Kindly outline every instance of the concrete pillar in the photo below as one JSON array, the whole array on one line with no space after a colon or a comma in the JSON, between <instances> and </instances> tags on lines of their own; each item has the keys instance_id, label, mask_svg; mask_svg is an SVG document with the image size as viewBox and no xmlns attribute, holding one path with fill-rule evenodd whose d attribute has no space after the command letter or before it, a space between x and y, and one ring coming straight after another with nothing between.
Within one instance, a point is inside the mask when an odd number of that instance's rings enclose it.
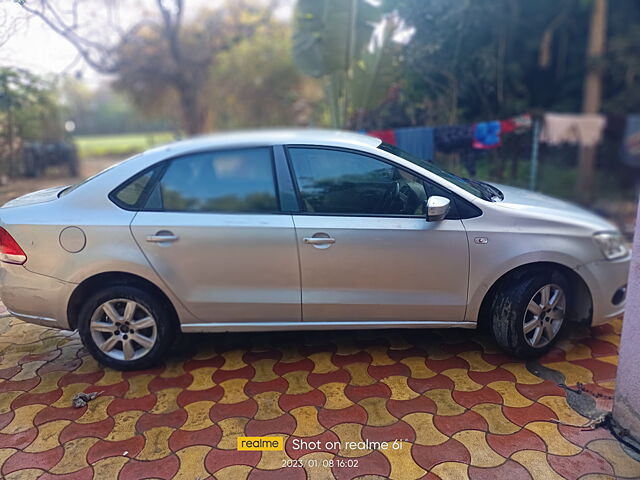
<instances>
[{"instance_id":1,"label":"concrete pillar","mask_svg":"<svg viewBox=\"0 0 640 480\"><path fill-rule=\"evenodd\" d=\"M640 209L639 207L636 222L632 259L629 276L626 307L621 338L613 414L615 420L623 428L627 429L634 439L640 439L640 303Z\"/></svg>"}]
</instances>

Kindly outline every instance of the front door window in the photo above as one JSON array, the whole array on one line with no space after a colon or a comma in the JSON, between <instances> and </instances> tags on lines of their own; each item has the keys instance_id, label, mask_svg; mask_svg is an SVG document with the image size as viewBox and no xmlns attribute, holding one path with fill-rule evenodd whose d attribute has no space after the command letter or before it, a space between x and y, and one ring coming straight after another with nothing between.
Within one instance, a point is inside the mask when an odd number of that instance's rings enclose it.
<instances>
[{"instance_id":1,"label":"front door window","mask_svg":"<svg viewBox=\"0 0 640 480\"><path fill-rule=\"evenodd\" d=\"M374 215L397 216L423 216L423 205L426 195L423 183L419 178L409 172L385 162L365 155L339 150L316 148L297 148L288 148L292 164L300 193L303 209L308 213L331 215Z\"/></svg>"}]
</instances>

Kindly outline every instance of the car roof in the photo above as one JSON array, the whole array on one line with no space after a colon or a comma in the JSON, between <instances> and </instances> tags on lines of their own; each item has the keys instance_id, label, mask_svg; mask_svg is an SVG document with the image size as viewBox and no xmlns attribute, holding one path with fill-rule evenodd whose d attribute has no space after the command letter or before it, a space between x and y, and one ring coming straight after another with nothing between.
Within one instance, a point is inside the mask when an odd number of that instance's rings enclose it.
<instances>
[{"instance_id":1,"label":"car roof","mask_svg":"<svg viewBox=\"0 0 640 480\"><path fill-rule=\"evenodd\" d=\"M375 148L382 143L380 139L362 134L342 130L290 128L292 129L269 129L236 131L199 136L160 146L147 151L146 153L159 152L167 152L180 153L207 148L246 147L285 144L291 144L331 145L347 147L364 147Z\"/></svg>"}]
</instances>

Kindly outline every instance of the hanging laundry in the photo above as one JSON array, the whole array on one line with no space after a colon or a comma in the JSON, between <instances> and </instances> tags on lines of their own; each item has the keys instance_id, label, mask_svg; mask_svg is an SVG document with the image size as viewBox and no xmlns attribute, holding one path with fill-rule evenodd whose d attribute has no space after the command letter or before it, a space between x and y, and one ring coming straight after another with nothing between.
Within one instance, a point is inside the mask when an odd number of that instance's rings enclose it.
<instances>
[{"instance_id":1,"label":"hanging laundry","mask_svg":"<svg viewBox=\"0 0 640 480\"><path fill-rule=\"evenodd\" d=\"M394 130L397 146L403 150L421 159L432 161L433 158L434 142L434 135L433 128L427 127L408 127L406 128L399 128Z\"/></svg>"},{"instance_id":2,"label":"hanging laundry","mask_svg":"<svg viewBox=\"0 0 640 480\"><path fill-rule=\"evenodd\" d=\"M387 129L389 130L372 130L365 132L370 136L378 138L384 142L392 145L396 145L396 141L395 134L394 130Z\"/></svg>"},{"instance_id":3,"label":"hanging laundry","mask_svg":"<svg viewBox=\"0 0 640 480\"><path fill-rule=\"evenodd\" d=\"M623 151L623 156L624 162L628 165L636 167L640 167L640 114L634 114L627 117L626 127Z\"/></svg>"},{"instance_id":4,"label":"hanging laundry","mask_svg":"<svg viewBox=\"0 0 640 480\"><path fill-rule=\"evenodd\" d=\"M474 133L472 145L474 149L481 150L486 150L495 148L501 145L501 122L497 121L492 121L490 122L483 122L479 123L474 126Z\"/></svg>"},{"instance_id":5,"label":"hanging laundry","mask_svg":"<svg viewBox=\"0 0 640 480\"><path fill-rule=\"evenodd\" d=\"M533 120L532 115L527 113L528 114L522 114L511 118L511 120L515 126L515 133L522 133L531 129L533 124Z\"/></svg>"},{"instance_id":6,"label":"hanging laundry","mask_svg":"<svg viewBox=\"0 0 640 480\"><path fill-rule=\"evenodd\" d=\"M445 153L451 153L469 149L471 148L473 139L473 127L469 125L464 126L447 126L435 127L433 133L435 150Z\"/></svg>"},{"instance_id":7,"label":"hanging laundry","mask_svg":"<svg viewBox=\"0 0 640 480\"><path fill-rule=\"evenodd\" d=\"M500 128L501 134L510 133L511 133L515 132L517 128L517 124L513 118L509 119L500 121Z\"/></svg>"},{"instance_id":8,"label":"hanging laundry","mask_svg":"<svg viewBox=\"0 0 640 480\"><path fill-rule=\"evenodd\" d=\"M548 113L544 115L544 125L540 137L540 141L552 145L560 145L565 143L575 145L580 145L586 147L592 147L597 145L601 141L604 128L606 125L606 117L598 114L566 114Z\"/></svg>"}]
</instances>

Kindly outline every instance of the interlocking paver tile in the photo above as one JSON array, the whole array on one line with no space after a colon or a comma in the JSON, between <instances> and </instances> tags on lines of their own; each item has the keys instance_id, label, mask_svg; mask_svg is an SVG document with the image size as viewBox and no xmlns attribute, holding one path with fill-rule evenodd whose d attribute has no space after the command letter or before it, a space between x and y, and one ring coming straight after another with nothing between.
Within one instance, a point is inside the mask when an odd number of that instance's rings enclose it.
<instances>
[{"instance_id":1,"label":"interlocking paver tile","mask_svg":"<svg viewBox=\"0 0 640 480\"><path fill-rule=\"evenodd\" d=\"M471 456L471 465L479 467L496 467L508 460L494 451L487 442L486 437L486 432L475 430L466 430L455 433L452 437L465 445Z\"/></svg>"},{"instance_id":2,"label":"interlocking paver tile","mask_svg":"<svg viewBox=\"0 0 640 480\"><path fill-rule=\"evenodd\" d=\"M529 472L520 464L512 460L506 460L504 463L496 467L484 468L469 466L469 478L476 480L489 480L506 479L529 480L532 478Z\"/></svg>"},{"instance_id":3,"label":"interlocking paver tile","mask_svg":"<svg viewBox=\"0 0 640 480\"><path fill-rule=\"evenodd\" d=\"M6 318L0 320L0 442L0 474L6 479L171 478L247 478L310 479L463 478L556 479L640 478L640 466L605 429L585 430L567 425L583 425L588 419L571 408L563 388L530 372L527 364L501 352L490 338L482 333L443 331L415 332L401 331L319 332L207 336L167 360L166 364L145 371L123 373L104 368L88 355L76 336ZM590 329L576 326L539 362L561 375L567 385L584 384L590 392L613 393L621 321L617 318L612 324ZM285 442L285 451L243 452L236 449L237 436L280 436ZM348 442L392 441L397 439L403 448L382 450L344 448ZM84 408L72 408L71 397L81 391L102 393ZM293 449L293 439L322 442L321 449ZM314 466L283 467L283 460L311 461ZM611 401L599 397L594 404L605 410L611 407ZM358 460L357 470L337 460Z\"/></svg>"},{"instance_id":4,"label":"interlocking paver tile","mask_svg":"<svg viewBox=\"0 0 640 480\"><path fill-rule=\"evenodd\" d=\"M441 444L433 446L426 446L415 444L411 446L413 460L425 470L430 471L436 464L447 462L462 462L468 465L471 459L470 453L462 443L452 438Z\"/></svg>"},{"instance_id":5,"label":"interlocking paver tile","mask_svg":"<svg viewBox=\"0 0 640 480\"><path fill-rule=\"evenodd\" d=\"M552 469L548 462L546 453L544 452L531 450L520 450L511 456L512 459L519 463L529 471L534 479L557 480L564 480L562 476Z\"/></svg>"},{"instance_id":6,"label":"interlocking paver tile","mask_svg":"<svg viewBox=\"0 0 640 480\"><path fill-rule=\"evenodd\" d=\"M503 434L511 434L520 430L520 427L512 422L505 416L501 404L484 403L473 406L471 410L477 413L483 417L487 423L489 432Z\"/></svg>"},{"instance_id":7,"label":"interlocking paver tile","mask_svg":"<svg viewBox=\"0 0 640 480\"><path fill-rule=\"evenodd\" d=\"M554 455L570 456L578 454L582 449L563 437L561 433L559 432L557 424L549 422L541 422L537 421L528 423L525 428L537 434L547 445L547 452Z\"/></svg>"},{"instance_id":8,"label":"interlocking paver tile","mask_svg":"<svg viewBox=\"0 0 640 480\"><path fill-rule=\"evenodd\" d=\"M321 409L318 413L318 420L324 427L329 428L347 422L355 422L361 424L361 425L367 423L368 413L361 405L352 404L351 406L341 409L327 410L329 409Z\"/></svg>"},{"instance_id":9,"label":"interlocking paver tile","mask_svg":"<svg viewBox=\"0 0 640 480\"><path fill-rule=\"evenodd\" d=\"M436 475L440 478L453 478L463 480L469 479L468 471L469 465L465 463L457 462L444 462L437 465L432 469L432 473Z\"/></svg>"},{"instance_id":10,"label":"interlocking paver tile","mask_svg":"<svg viewBox=\"0 0 640 480\"><path fill-rule=\"evenodd\" d=\"M438 445L447 441L449 437L441 432L434 424L433 415L428 413L416 412L407 415L402 418L402 420L411 426L416 433L416 437L414 443L427 446Z\"/></svg>"},{"instance_id":11,"label":"interlocking paver tile","mask_svg":"<svg viewBox=\"0 0 640 480\"><path fill-rule=\"evenodd\" d=\"M623 449L618 442L612 439L606 440L594 440L587 445L589 449L597 453L609 463L613 469L615 475L619 478L631 478L635 479L640 478L640 462L633 462L631 458Z\"/></svg>"},{"instance_id":12,"label":"interlocking paver tile","mask_svg":"<svg viewBox=\"0 0 640 480\"><path fill-rule=\"evenodd\" d=\"M586 471L593 471L602 472L608 474L614 474L613 469L609 463L601 456L595 452L588 450L583 450L575 455L568 457L564 456L560 457L552 454L547 456L550 466L563 477L568 480L576 480Z\"/></svg>"}]
</instances>

